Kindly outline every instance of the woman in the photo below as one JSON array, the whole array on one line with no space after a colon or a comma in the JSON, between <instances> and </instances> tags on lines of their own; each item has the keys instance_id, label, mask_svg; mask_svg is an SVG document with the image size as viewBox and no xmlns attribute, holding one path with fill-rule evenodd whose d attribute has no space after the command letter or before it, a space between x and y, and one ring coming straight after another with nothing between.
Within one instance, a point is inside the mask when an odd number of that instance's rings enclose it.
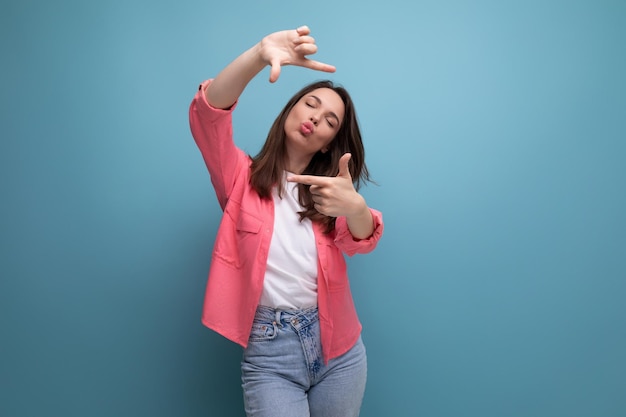
<instances>
[{"instance_id":1,"label":"woman","mask_svg":"<svg viewBox=\"0 0 626 417\"><path fill-rule=\"evenodd\" d=\"M267 65L271 66L270 83L278 79L282 65L296 65L319 71L334 72L335 67L306 58L318 50L308 28L304 27L272 33L234 60L213 79L202 83L190 107L190 124L193 135L207 165L218 200L224 212L214 247L206 292L202 320L205 325L244 347L242 363L242 383L247 416L297 417L302 416L358 416L365 387L367 367L365 350L360 335L361 329L350 291L343 254L365 253L374 249L383 232L382 214L370 208L357 190L361 182L369 179L364 159L364 150L353 104L347 92L326 80L306 86L290 100L275 121L259 154L252 159L235 146L232 137L232 113L239 97L250 80Z\"/></svg>"}]
</instances>

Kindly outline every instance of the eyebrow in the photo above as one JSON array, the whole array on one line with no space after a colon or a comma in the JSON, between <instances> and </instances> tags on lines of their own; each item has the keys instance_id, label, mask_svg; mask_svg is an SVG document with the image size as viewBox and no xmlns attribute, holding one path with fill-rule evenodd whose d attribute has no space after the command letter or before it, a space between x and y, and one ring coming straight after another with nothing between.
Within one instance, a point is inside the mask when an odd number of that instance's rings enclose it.
<instances>
[{"instance_id":1,"label":"eyebrow","mask_svg":"<svg viewBox=\"0 0 626 417\"><path fill-rule=\"evenodd\" d=\"M317 104L322 104L322 102L320 98L312 94L308 96L311 97L317 101L319 103ZM330 110L329 115L333 117L339 122L340 120L336 113L335 113L331 111Z\"/></svg>"}]
</instances>

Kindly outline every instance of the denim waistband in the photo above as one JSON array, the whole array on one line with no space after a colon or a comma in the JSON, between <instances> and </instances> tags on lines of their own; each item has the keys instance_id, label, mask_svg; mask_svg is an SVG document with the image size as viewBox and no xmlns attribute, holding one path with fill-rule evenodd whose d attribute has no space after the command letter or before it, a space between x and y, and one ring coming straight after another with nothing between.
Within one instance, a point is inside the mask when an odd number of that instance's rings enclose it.
<instances>
[{"instance_id":1,"label":"denim waistband","mask_svg":"<svg viewBox=\"0 0 626 417\"><path fill-rule=\"evenodd\" d=\"M313 307L301 310L282 310L260 305L257 307L256 314L257 318L275 322L281 325L291 325L299 327L304 327L319 320L317 307Z\"/></svg>"}]
</instances>

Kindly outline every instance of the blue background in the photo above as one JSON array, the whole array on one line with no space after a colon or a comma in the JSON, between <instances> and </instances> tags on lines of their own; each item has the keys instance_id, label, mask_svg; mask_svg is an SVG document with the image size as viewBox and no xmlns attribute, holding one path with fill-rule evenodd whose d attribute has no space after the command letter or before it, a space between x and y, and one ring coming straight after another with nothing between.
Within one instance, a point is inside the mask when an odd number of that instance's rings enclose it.
<instances>
[{"instance_id":1,"label":"blue background","mask_svg":"<svg viewBox=\"0 0 626 417\"><path fill-rule=\"evenodd\" d=\"M239 374L240 348L200 325L200 312L213 241L220 215L206 169L189 133L186 109L198 86L268 32L309 24L321 50L315 58L337 65L337 73L327 76L351 90L363 128L369 167L377 183L362 190L369 204L385 213L386 233L375 253L349 259L353 292L364 327L370 370L362 416L495 417L622 417L626 415L626 1L397 1L238 2L117 0L100 2L27 0L3 4L0 20L1 47L0 236L0 415L4 417L82 416L243 416ZM299 86L327 75L288 66L277 83L269 85L267 68L245 90L234 118L237 143L248 152L257 153L276 114Z\"/></svg>"}]
</instances>

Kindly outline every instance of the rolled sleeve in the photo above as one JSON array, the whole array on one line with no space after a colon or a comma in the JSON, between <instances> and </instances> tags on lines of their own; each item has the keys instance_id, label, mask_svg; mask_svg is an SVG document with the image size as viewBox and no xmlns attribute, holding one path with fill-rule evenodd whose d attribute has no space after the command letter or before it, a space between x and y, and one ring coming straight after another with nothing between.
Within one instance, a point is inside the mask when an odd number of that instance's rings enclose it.
<instances>
[{"instance_id":1,"label":"rolled sleeve","mask_svg":"<svg viewBox=\"0 0 626 417\"><path fill-rule=\"evenodd\" d=\"M229 117L237 106L237 100L229 109L222 109L214 107L210 104L208 102L206 98L206 90L213 80L209 79L200 84L192 103L192 108L196 110L199 118L208 122L215 122L224 117Z\"/></svg>"},{"instance_id":2,"label":"rolled sleeve","mask_svg":"<svg viewBox=\"0 0 626 417\"><path fill-rule=\"evenodd\" d=\"M237 103L233 104L229 109L219 109L212 106L206 101L205 90L212 80L207 80L201 84L190 106L189 113L189 122L193 138L201 152L211 177L220 204L223 208L240 171L247 168L247 159L245 154L235 146L233 139L232 118L232 113Z\"/></svg>"},{"instance_id":3,"label":"rolled sleeve","mask_svg":"<svg viewBox=\"0 0 626 417\"><path fill-rule=\"evenodd\" d=\"M352 256L357 253L362 254L370 252L376 247L383 233L384 225L381 212L370 208L374 225L374 230L370 237L363 239L357 239L353 237L349 230L346 217L342 216L336 218L335 227L336 235L334 241L338 248L349 256Z\"/></svg>"}]
</instances>

